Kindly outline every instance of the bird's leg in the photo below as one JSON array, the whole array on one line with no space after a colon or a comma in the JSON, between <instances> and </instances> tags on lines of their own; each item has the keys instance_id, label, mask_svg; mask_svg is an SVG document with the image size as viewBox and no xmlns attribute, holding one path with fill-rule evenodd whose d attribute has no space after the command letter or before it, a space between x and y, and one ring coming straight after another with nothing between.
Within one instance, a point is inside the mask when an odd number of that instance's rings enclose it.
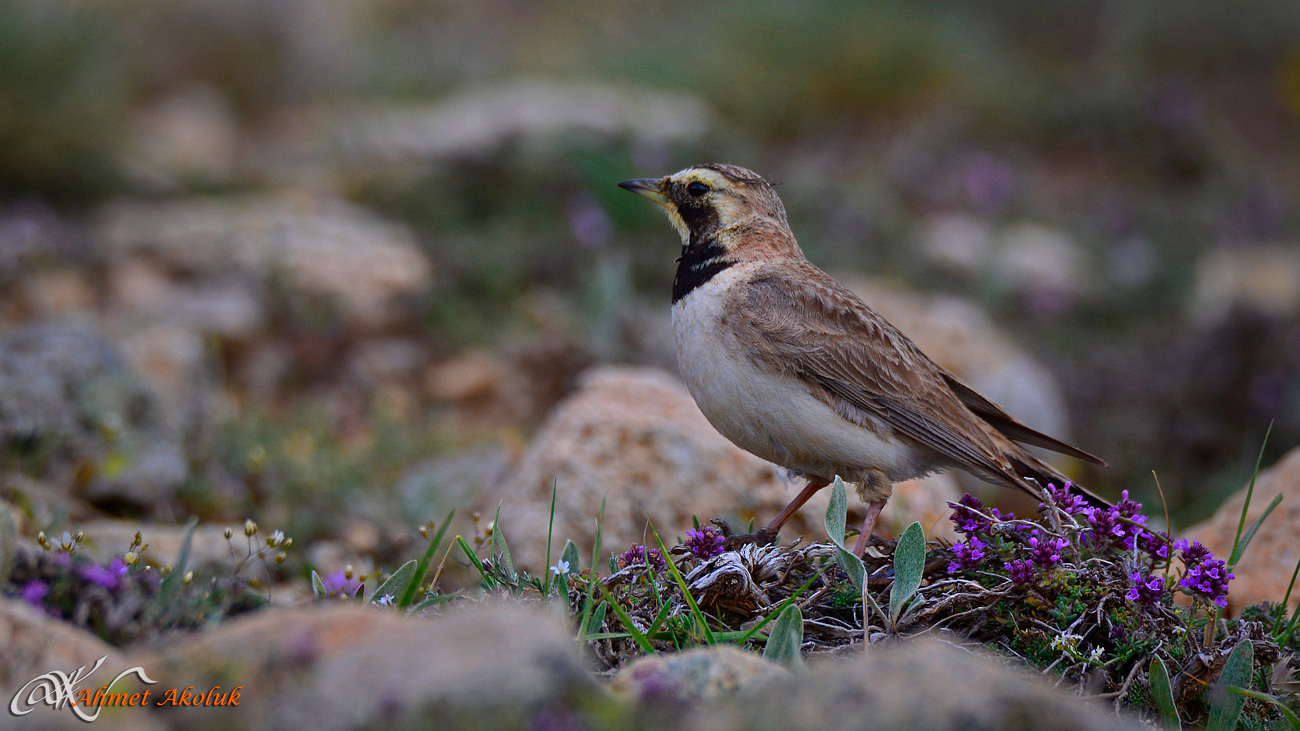
<instances>
[{"instance_id":1,"label":"bird's leg","mask_svg":"<svg viewBox=\"0 0 1300 731\"><path fill-rule=\"evenodd\" d=\"M874 531L874 527L878 517L885 504L884 500L868 502L864 523L853 550L854 554L860 557L864 555L868 543Z\"/></svg>"},{"instance_id":2,"label":"bird's leg","mask_svg":"<svg viewBox=\"0 0 1300 731\"><path fill-rule=\"evenodd\" d=\"M759 545L768 545L774 542L782 526L817 492L830 484L829 481L817 478L810 478L809 482L794 499L760 530L751 534L728 535L724 544L726 548L733 548L749 543L755 543Z\"/></svg>"}]
</instances>

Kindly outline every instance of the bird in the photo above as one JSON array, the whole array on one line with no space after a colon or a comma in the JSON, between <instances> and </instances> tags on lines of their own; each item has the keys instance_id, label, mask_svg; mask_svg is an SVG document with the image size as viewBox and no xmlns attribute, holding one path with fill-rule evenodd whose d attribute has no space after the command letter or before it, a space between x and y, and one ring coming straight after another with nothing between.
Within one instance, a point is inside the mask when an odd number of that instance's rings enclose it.
<instances>
[{"instance_id":1,"label":"bird","mask_svg":"<svg viewBox=\"0 0 1300 731\"><path fill-rule=\"evenodd\" d=\"M807 479L807 484L787 506L755 533L727 536L728 545L773 543L783 525L817 492L839 478L854 485L868 507L853 551L863 556L879 515L896 483L956 467L988 482L1023 490L1040 499L1045 486L1071 484L1063 474L1021 446L1037 446L1101 466L1102 459L1027 426L925 355L910 339L805 256L789 226L784 205L771 183L749 169L726 164L697 164L665 177L629 179L617 185L659 204L680 237L682 246L672 287L671 321L679 370L698 407L715 429L738 447ZM1077 484L1070 487L1094 505L1108 502Z\"/></svg>"}]
</instances>

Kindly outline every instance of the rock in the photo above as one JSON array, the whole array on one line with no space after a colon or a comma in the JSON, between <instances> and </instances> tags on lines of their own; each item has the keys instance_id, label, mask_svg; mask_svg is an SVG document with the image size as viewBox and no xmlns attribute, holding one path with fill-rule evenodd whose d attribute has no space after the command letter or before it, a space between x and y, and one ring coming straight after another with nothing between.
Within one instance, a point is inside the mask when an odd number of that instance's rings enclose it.
<instances>
[{"instance_id":1,"label":"rock","mask_svg":"<svg viewBox=\"0 0 1300 731\"><path fill-rule=\"evenodd\" d=\"M1011 288L1018 290L1033 290L1069 296L1079 296L1087 292L1085 282L1088 275L1083 255L1076 242L1065 231L1031 223L1023 223L1012 226L1001 232L996 267Z\"/></svg>"},{"instance_id":2,"label":"rock","mask_svg":"<svg viewBox=\"0 0 1300 731\"><path fill-rule=\"evenodd\" d=\"M364 727L407 727L400 722L436 718L442 728L535 727L527 722L553 705L581 702L581 697L600 693L579 662L573 641L559 622L543 614L515 608L472 605L470 610L430 619L404 617L385 609L341 603L297 609L272 609L221 624L195 638L178 640L162 648L157 656L139 659L163 685L201 688L243 686L239 707L179 708L162 715L170 722L201 726L205 723L241 728L283 728L348 729Z\"/></svg>"},{"instance_id":3,"label":"rock","mask_svg":"<svg viewBox=\"0 0 1300 731\"><path fill-rule=\"evenodd\" d=\"M206 86L191 86L158 100L137 114L134 125L133 144L140 163L180 182L195 180L209 184L228 180L234 167L239 135L237 119L229 101L216 89Z\"/></svg>"},{"instance_id":4,"label":"rock","mask_svg":"<svg viewBox=\"0 0 1300 731\"><path fill-rule=\"evenodd\" d=\"M1203 255L1197 266L1195 293L1192 303L1192 318L1201 323L1218 322L1234 306L1249 308L1274 317L1290 318L1300 312L1300 249L1294 244L1219 247Z\"/></svg>"},{"instance_id":5,"label":"rock","mask_svg":"<svg viewBox=\"0 0 1300 731\"><path fill-rule=\"evenodd\" d=\"M944 214L933 217L924 224L919 247L935 263L972 275L981 272L988 259L992 242L992 228L986 219L962 214Z\"/></svg>"},{"instance_id":6,"label":"rock","mask_svg":"<svg viewBox=\"0 0 1300 731\"><path fill-rule=\"evenodd\" d=\"M118 340L122 351L131 367L147 382L162 403L171 428L179 434L187 426L203 419L203 411L211 399L205 387L211 379L202 335L197 331L178 325L159 323L134 330Z\"/></svg>"},{"instance_id":7,"label":"rock","mask_svg":"<svg viewBox=\"0 0 1300 731\"><path fill-rule=\"evenodd\" d=\"M994 657L934 640L913 640L859 650L853 658L821 661L807 672L775 680L746 694L742 700L721 704L697 704L679 719L680 727L720 729L779 728L806 729L869 729L873 731L995 729L1109 730L1142 728L1097 704L1053 690L1046 680L1012 668Z\"/></svg>"},{"instance_id":8,"label":"rock","mask_svg":"<svg viewBox=\"0 0 1300 731\"><path fill-rule=\"evenodd\" d=\"M67 317L89 315L95 304L96 294L84 275L71 269L56 269L52 270L30 272L21 279L25 299L35 315L34 319L55 320Z\"/></svg>"},{"instance_id":9,"label":"rock","mask_svg":"<svg viewBox=\"0 0 1300 731\"><path fill-rule=\"evenodd\" d=\"M456 428L466 432L536 427L553 407L576 388L580 375L594 362L591 353L562 334L551 339L512 347L501 353L471 351L430 367L424 377L425 390L431 397L454 406Z\"/></svg>"},{"instance_id":10,"label":"rock","mask_svg":"<svg viewBox=\"0 0 1300 731\"><path fill-rule=\"evenodd\" d=\"M604 500L603 551L622 550L632 543L653 542L645 527L649 518L666 542L686 534L694 514L703 522L714 517L769 520L799 491L795 483L784 478L784 471L732 445L708 423L681 382L658 370L603 367L586 373L579 391L554 409L491 504L502 501L502 525L517 564L535 571L543 571L553 484L557 488L552 554L557 557L566 539L572 539L588 556L595 537L595 519ZM829 494L823 490L791 519L783 533L788 541L800 535L816 538L824 536L823 522ZM882 528L921 519L943 536L948 522L898 512L921 503L933 515L935 501L906 498L891 502L881 521ZM900 496L933 491L942 500L955 500L959 495L945 477L938 477L895 488ZM860 520L862 506L851 500L850 520Z\"/></svg>"},{"instance_id":11,"label":"rock","mask_svg":"<svg viewBox=\"0 0 1300 731\"><path fill-rule=\"evenodd\" d=\"M334 199L297 199L286 197L232 197L157 203L123 202L108 207L98 228L97 237L113 256L149 255L166 268L206 279L244 275L265 286L282 273L285 286L304 295L323 297L353 323L376 326L390 320L397 299L430 286L431 267L407 226L384 220L369 211Z\"/></svg>"},{"instance_id":12,"label":"rock","mask_svg":"<svg viewBox=\"0 0 1300 731\"><path fill-rule=\"evenodd\" d=\"M675 700L679 702L712 701L737 695L749 695L775 681L791 677L788 670L753 653L727 644L693 649L678 653L647 656L636 660L619 670L611 685L613 692L641 701Z\"/></svg>"},{"instance_id":13,"label":"rock","mask_svg":"<svg viewBox=\"0 0 1300 731\"><path fill-rule=\"evenodd\" d=\"M1291 575L1300 556L1300 481L1300 447L1291 450L1278 462L1258 475L1246 525L1251 526L1277 494L1283 496L1282 502L1262 525L1234 570L1235 578L1229 585L1229 611L1235 614L1244 608L1263 601L1280 602L1286 593ZM1226 561L1230 555L1246 493L1244 488L1221 505L1209 520L1187 529L1182 537L1201 541L1216 557ZM1290 602L1291 610L1300 604L1300 592L1293 592Z\"/></svg>"},{"instance_id":14,"label":"rock","mask_svg":"<svg viewBox=\"0 0 1300 731\"><path fill-rule=\"evenodd\" d=\"M522 80L492 88L478 88L453 96L431 106L368 108L341 122L338 135L346 160L363 168L374 165L488 156L513 140L552 137L565 133L582 132L611 136L627 135L651 143L696 139L712 126L712 115L703 102L691 96L645 88L586 82L561 82Z\"/></svg>"},{"instance_id":15,"label":"rock","mask_svg":"<svg viewBox=\"0 0 1300 731\"><path fill-rule=\"evenodd\" d=\"M161 410L153 395L143 387L115 347L88 327L55 324L25 326L0 337L0 443L18 451L51 450L42 475L51 485L66 486L77 469L91 478L85 487L89 496L109 501L128 501L145 510L160 508L185 479L188 471L182 451L165 430Z\"/></svg>"},{"instance_id":16,"label":"rock","mask_svg":"<svg viewBox=\"0 0 1300 731\"><path fill-rule=\"evenodd\" d=\"M112 520L98 520L75 524L75 530L85 533L83 548L92 559L105 564L125 553L138 531L149 548L141 557L154 565L177 564L186 532L185 526L181 525ZM193 570L229 573L245 553L246 544L242 525L223 525L202 523L195 527L187 567ZM225 528L230 528L237 538L232 539L236 552L232 556L229 543L224 536Z\"/></svg>"},{"instance_id":17,"label":"rock","mask_svg":"<svg viewBox=\"0 0 1300 731\"><path fill-rule=\"evenodd\" d=\"M191 283L178 282L161 266L142 257L133 257L114 265L108 274L109 296L107 319L120 323L127 329L143 324L164 323L207 334L213 334L235 339L247 339L263 327L267 318L257 285L247 277L231 276Z\"/></svg>"},{"instance_id":18,"label":"rock","mask_svg":"<svg viewBox=\"0 0 1300 731\"><path fill-rule=\"evenodd\" d=\"M508 475L515 456L509 448L500 444L483 446L417 463L408 468L396 484L395 491L401 501L404 514L411 520L417 523L430 519L441 520L451 509L479 502Z\"/></svg>"},{"instance_id":19,"label":"rock","mask_svg":"<svg viewBox=\"0 0 1300 731\"><path fill-rule=\"evenodd\" d=\"M3 718L12 719L10 704L23 687L38 677L54 671L70 674L83 667L85 681L77 686L76 690L88 687L92 689L108 683L132 665L120 651L87 632L53 618L23 600L0 597L0 698L4 702ZM19 727L25 723L42 728L86 728L85 722L75 716L69 706L58 711L45 704L25 705L20 703L20 710L32 709L31 713L20 716ZM115 709L104 714L94 723L110 728L159 728L158 724L138 709ZM23 697L28 697L38 684L29 686ZM102 657L104 662L94 669Z\"/></svg>"}]
</instances>

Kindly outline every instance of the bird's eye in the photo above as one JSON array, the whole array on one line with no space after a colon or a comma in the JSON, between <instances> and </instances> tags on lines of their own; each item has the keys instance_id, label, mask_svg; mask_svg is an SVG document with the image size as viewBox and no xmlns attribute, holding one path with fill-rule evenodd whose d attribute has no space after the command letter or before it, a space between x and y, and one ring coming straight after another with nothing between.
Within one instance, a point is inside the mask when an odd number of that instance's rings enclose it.
<instances>
[{"instance_id":1,"label":"bird's eye","mask_svg":"<svg viewBox=\"0 0 1300 731\"><path fill-rule=\"evenodd\" d=\"M694 181L688 185L686 189L689 195L693 197L700 197L706 194L709 190L709 185L699 181Z\"/></svg>"}]
</instances>

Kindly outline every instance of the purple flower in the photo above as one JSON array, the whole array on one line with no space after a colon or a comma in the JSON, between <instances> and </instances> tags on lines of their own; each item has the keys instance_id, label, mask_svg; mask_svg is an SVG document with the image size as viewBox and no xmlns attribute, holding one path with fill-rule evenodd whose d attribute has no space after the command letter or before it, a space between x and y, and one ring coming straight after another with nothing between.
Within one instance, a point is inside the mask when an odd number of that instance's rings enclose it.
<instances>
[{"instance_id":1,"label":"purple flower","mask_svg":"<svg viewBox=\"0 0 1300 731\"><path fill-rule=\"evenodd\" d=\"M1107 509L1089 508L1087 514L1089 523L1092 529L1089 534L1090 541L1098 548L1120 548L1124 550L1132 550L1136 544L1136 537L1144 529L1131 523L1146 523L1147 517L1141 514L1141 505L1129 499L1128 491L1124 491L1120 503Z\"/></svg>"},{"instance_id":2,"label":"purple flower","mask_svg":"<svg viewBox=\"0 0 1300 731\"><path fill-rule=\"evenodd\" d=\"M971 536L986 534L991 527L990 521L981 514L985 510L982 501L966 492L954 507L954 511L950 518L955 525L958 532Z\"/></svg>"},{"instance_id":3,"label":"purple flower","mask_svg":"<svg viewBox=\"0 0 1300 731\"><path fill-rule=\"evenodd\" d=\"M1163 578L1135 571L1129 577L1133 583L1126 595L1127 599L1137 603L1144 611L1151 611L1161 603L1165 595L1165 588Z\"/></svg>"},{"instance_id":4,"label":"purple flower","mask_svg":"<svg viewBox=\"0 0 1300 731\"><path fill-rule=\"evenodd\" d=\"M22 599L35 606L41 607L43 599L49 591L49 586L45 582L37 580L33 580L24 585L21 594Z\"/></svg>"},{"instance_id":5,"label":"purple flower","mask_svg":"<svg viewBox=\"0 0 1300 731\"><path fill-rule=\"evenodd\" d=\"M706 559L717 555L723 552L724 538L713 526L706 526L698 530L691 529L687 531L686 538L684 544L697 558Z\"/></svg>"},{"instance_id":6,"label":"purple flower","mask_svg":"<svg viewBox=\"0 0 1300 731\"><path fill-rule=\"evenodd\" d=\"M1035 529L1028 540L1031 550L1030 559L1035 565L1046 568L1061 562L1063 551L1069 547L1069 540L1062 538L1054 538L1043 535Z\"/></svg>"},{"instance_id":7,"label":"purple flower","mask_svg":"<svg viewBox=\"0 0 1300 731\"><path fill-rule=\"evenodd\" d=\"M352 598L358 596L362 590L363 586L355 577L348 578L346 571L341 570L332 573L322 579L326 597L332 598L337 597Z\"/></svg>"},{"instance_id":8,"label":"purple flower","mask_svg":"<svg viewBox=\"0 0 1300 731\"><path fill-rule=\"evenodd\" d=\"M1136 536L1138 548L1148 555L1157 565L1167 563L1170 556L1170 538L1168 533L1157 533L1150 531L1142 531Z\"/></svg>"},{"instance_id":9,"label":"purple flower","mask_svg":"<svg viewBox=\"0 0 1300 731\"><path fill-rule=\"evenodd\" d=\"M79 567L79 572L83 578L90 582L110 591L116 590L120 584L120 577L126 574L127 566L119 559L114 559L110 566L106 567L93 563Z\"/></svg>"},{"instance_id":10,"label":"purple flower","mask_svg":"<svg viewBox=\"0 0 1300 731\"><path fill-rule=\"evenodd\" d=\"M1227 607L1228 584L1235 576L1227 571L1225 561L1216 559L1199 541L1181 540L1174 544L1175 549L1181 550L1186 571L1179 584L1188 590L1196 598L1213 603L1222 608Z\"/></svg>"},{"instance_id":11,"label":"purple flower","mask_svg":"<svg viewBox=\"0 0 1300 731\"><path fill-rule=\"evenodd\" d=\"M1072 483L1068 481L1059 487L1049 483L1045 492L1050 501L1067 514L1076 515L1084 514L1089 507L1085 499L1080 495L1071 491Z\"/></svg>"},{"instance_id":12,"label":"purple flower","mask_svg":"<svg viewBox=\"0 0 1300 731\"><path fill-rule=\"evenodd\" d=\"M620 565L624 568L635 565L649 565L659 571L667 567L660 549L648 549L640 544L634 544L620 556Z\"/></svg>"},{"instance_id":13,"label":"purple flower","mask_svg":"<svg viewBox=\"0 0 1300 731\"><path fill-rule=\"evenodd\" d=\"M947 568L948 574L956 573L961 570L973 570L986 556L987 543L972 535L965 543L958 543L951 546L954 554L954 559Z\"/></svg>"},{"instance_id":14,"label":"purple flower","mask_svg":"<svg viewBox=\"0 0 1300 731\"><path fill-rule=\"evenodd\" d=\"M1031 561L1024 559L1018 559L1004 563L1004 568L1007 572L1009 577L1014 584L1018 586L1029 584L1035 579L1037 572L1036 568Z\"/></svg>"}]
</instances>

